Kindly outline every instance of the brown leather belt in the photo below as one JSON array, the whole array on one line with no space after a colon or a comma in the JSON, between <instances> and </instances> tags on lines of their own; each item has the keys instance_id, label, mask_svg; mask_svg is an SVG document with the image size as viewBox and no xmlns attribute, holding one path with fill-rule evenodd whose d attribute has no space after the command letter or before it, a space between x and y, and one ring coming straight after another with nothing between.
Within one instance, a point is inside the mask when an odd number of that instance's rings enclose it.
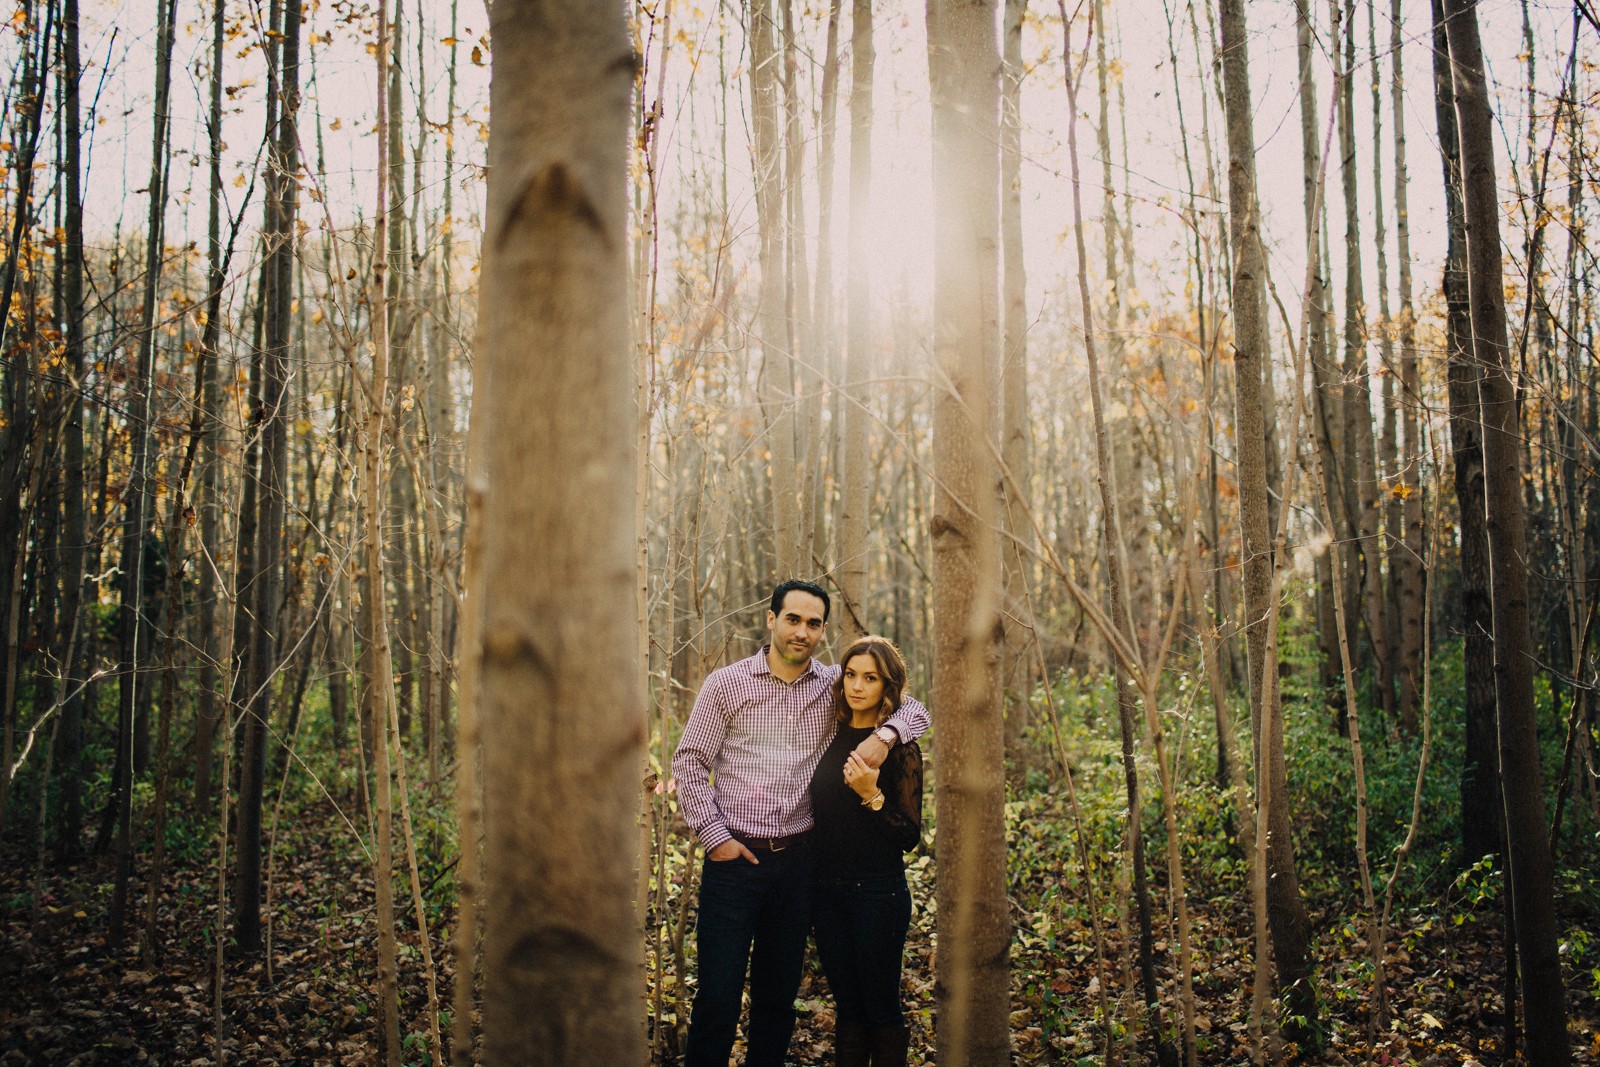
<instances>
[{"instance_id":1,"label":"brown leather belt","mask_svg":"<svg viewBox=\"0 0 1600 1067\"><path fill-rule=\"evenodd\" d=\"M754 837L731 831L732 837L750 849L776 852L781 851L810 837L811 831L807 830L799 833L776 837Z\"/></svg>"}]
</instances>

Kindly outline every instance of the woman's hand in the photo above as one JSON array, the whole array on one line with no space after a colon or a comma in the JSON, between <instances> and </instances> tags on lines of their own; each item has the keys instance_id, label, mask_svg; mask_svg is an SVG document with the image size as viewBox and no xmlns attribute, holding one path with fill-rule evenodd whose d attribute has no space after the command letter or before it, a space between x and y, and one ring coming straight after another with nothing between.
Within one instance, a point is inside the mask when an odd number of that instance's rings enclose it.
<instances>
[{"instance_id":1,"label":"woman's hand","mask_svg":"<svg viewBox=\"0 0 1600 1067\"><path fill-rule=\"evenodd\" d=\"M846 784L864 800L868 800L877 794L879 770L868 765L857 752L852 752L847 759L843 771Z\"/></svg>"}]
</instances>

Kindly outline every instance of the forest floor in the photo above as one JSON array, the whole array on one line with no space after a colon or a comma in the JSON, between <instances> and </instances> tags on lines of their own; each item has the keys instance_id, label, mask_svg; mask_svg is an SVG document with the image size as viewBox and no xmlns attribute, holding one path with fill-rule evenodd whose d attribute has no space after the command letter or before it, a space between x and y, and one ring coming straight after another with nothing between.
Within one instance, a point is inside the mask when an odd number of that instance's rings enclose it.
<instances>
[{"instance_id":1,"label":"forest floor","mask_svg":"<svg viewBox=\"0 0 1600 1067\"><path fill-rule=\"evenodd\" d=\"M9 841L0 855L0 1067L16 1064L209 1064L217 1062L213 925L217 893L214 844L198 837L174 850L158 913L159 959L141 962L136 936L117 949L106 943L109 873L95 861L44 869L41 908L32 908L36 868L32 846ZM226 1062L351 1066L378 1062L372 873L343 818L324 802L285 816L273 869L270 956L226 957L222 992ZM1012 1033L1018 1062L1084 1064L1103 1062L1094 938L1073 895L1082 891L1044 826L1066 822L1056 800L1046 796L1009 808L1013 863ZM1500 915L1478 903L1398 913L1389 937L1391 1022L1378 1044L1377 1063L1432 1065L1504 1063ZM1200 1063L1248 1063L1247 1018L1253 973L1248 896L1206 879L1204 870L1190 885ZM1312 903L1328 1045L1302 1063L1364 1063L1370 959L1351 919ZM913 859L910 873L916 905L903 988L913 1027L913 1063L933 1061L933 865L925 855ZM415 923L403 877L396 879L406 1063L427 1062L427 994ZM813 961L808 963L793 1054L799 1064L830 1063L832 1017L824 982ZM1600 970L1569 966L1575 1061L1600 1063ZM1178 953L1162 914L1157 920L1156 971L1169 1012ZM442 1002L449 1004L448 905L429 908ZM132 882L134 928L142 928L148 856L140 855ZM1106 974L1120 974L1121 940L1115 927L1105 931ZM1600 934L1600 918L1567 908L1565 928ZM442 866L423 876L430 902L454 879ZM1152 884L1158 913L1164 912L1165 889ZM677 1045L672 1027L662 1027L666 1047ZM1158 845L1152 843L1152 868L1160 867Z\"/></svg>"}]
</instances>

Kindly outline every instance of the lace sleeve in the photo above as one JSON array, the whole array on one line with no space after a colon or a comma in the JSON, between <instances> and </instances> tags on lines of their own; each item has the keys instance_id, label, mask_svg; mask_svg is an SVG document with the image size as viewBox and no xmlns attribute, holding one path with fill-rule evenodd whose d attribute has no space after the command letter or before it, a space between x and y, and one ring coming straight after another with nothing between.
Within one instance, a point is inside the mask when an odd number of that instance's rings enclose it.
<instances>
[{"instance_id":1,"label":"lace sleeve","mask_svg":"<svg viewBox=\"0 0 1600 1067\"><path fill-rule=\"evenodd\" d=\"M889 827L891 839L901 851L911 851L920 843L923 790L923 759L918 744L912 743L897 747L890 755L882 785L886 802L879 813Z\"/></svg>"}]
</instances>

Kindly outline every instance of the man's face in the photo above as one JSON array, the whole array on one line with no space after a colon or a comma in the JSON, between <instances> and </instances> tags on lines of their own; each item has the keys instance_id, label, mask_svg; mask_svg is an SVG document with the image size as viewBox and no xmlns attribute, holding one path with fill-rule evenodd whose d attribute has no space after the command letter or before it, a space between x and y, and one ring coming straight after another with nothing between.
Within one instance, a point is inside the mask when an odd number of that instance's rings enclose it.
<instances>
[{"instance_id":1,"label":"man's face","mask_svg":"<svg viewBox=\"0 0 1600 1067\"><path fill-rule=\"evenodd\" d=\"M814 595L792 589L786 594L781 612L776 614L769 610L767 614L767 622L771 636L771 647L776 654L788 664L799 665L807 662L821 643L825 628L823 601Z\"/></svg>"}]
</instances>

